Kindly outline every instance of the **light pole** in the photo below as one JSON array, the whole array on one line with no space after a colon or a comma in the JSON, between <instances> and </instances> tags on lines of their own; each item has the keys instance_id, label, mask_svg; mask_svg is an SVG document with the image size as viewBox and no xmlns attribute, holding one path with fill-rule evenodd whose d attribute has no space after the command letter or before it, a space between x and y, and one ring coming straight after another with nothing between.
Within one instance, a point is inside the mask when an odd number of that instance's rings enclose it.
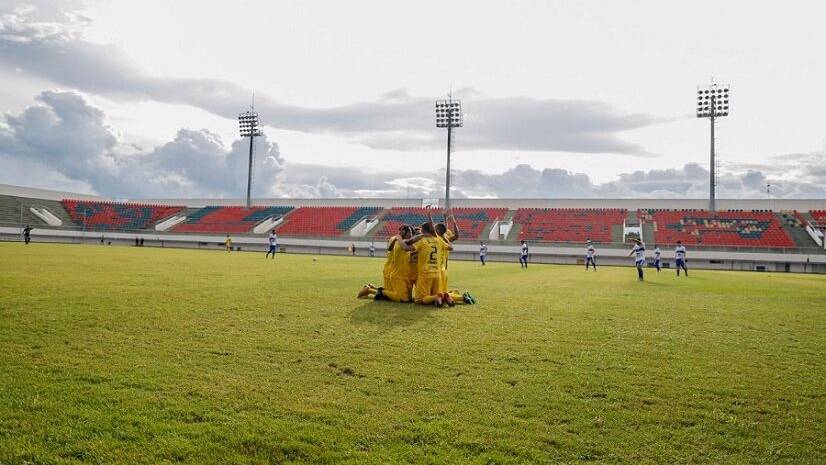
<instances>
[{"instance_id":1,"label":"light pole","mask_svg":"<svg viewBox=\"0 0 826 465\"><path fill-rule=\"evenodd\" d=\"M455 127L463 127L463 121L461 105L461 101L457 99L452 99L452 95L448 94L448 100L440 100L436 101L436 128L447 128L447 154L445 196L445 208L450 208L450 160L452 149L452 129Z\"/></svg>"},{"instance_id":2,"label":"light pole","mask_svg":"<svg viewBox=\"0 0 826 465\"><path fill-rule=\"evenodd\" d=\"M251 188L253 176L254 137L263 135L259 123L258 114L253 110L238 115L240 135L243 137L249 137L249 154L248 183L246 197L246 207L248 210L251 206Z\"/></svg>"},{"instance_id":3,"label":"light pole","mask_svg":"<svg viewBox=\"0 0 826 465\"><path fill-rule=\"evenodd\" d=\"M715 118L720 117L727 116L729 111L729 85L723 85L719 86L713 83L710 86L698 87L697 94L697 118L710 118L710 187L709 210L715 212L715 188L716 184L715 161Z\"/></svg>"}]
</instances>

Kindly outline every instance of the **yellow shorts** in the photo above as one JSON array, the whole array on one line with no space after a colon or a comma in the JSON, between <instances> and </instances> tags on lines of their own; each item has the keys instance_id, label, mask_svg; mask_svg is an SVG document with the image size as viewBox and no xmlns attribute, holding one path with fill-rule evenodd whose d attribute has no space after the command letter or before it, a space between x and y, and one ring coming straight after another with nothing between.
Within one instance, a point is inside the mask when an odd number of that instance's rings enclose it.
<instances>
[{"instance_id":1,"label":"yellow shorts","mask_svg":"<svg viewBox=\"0 0 826 465\"><path fill-rule=\"evenodd\" d=\"M418 301L426 297L440 293L439 288L441 280L441 276L427 277L419 277L417 280L415 290L415 300Z\"/></svg>"},{"instance_id":2,"label":"yellow shorts","mask_svg":"<svg viewBox=\"0 0 826 465\"><path fill-rule=\"evenodd\" d=\"M391 290L395 294L403 301L407 301L411 300L411 291L409 287L408 282L406 278L398 277L390 277L389 280L389 288L387 287L385 288Z\"/></svg>"},{"instance_id":3,"label":"yellow shorts","mask_svg":"<svg viewBox=\"0 0 826 465\"><path fill-rule=\"evenodd\" d=\"M441 271L440 275L439 292L442 293L448 292L448 273L446 269Z\"/></svg>"}]
</instances>

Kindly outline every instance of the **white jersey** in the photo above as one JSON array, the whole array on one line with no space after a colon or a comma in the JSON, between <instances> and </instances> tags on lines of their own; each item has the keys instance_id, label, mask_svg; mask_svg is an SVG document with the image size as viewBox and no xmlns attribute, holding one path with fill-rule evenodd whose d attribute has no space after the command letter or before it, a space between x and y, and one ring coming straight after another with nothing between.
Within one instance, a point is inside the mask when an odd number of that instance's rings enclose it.
<instances>
[{"instance_id":1,"label":"white jersey","mask_svg":"<svg viewBox=\"0 0 826 465\"><path fill-rule=\"evenodd\" d=\"M661 255L661 252L659 248L657 246L654 251L654 258L655 260L659 260Z\"/></svg>"},{"instance_id":2,"label":"white jersey","mask_svg":"<svg viewBox=\"0 0 826 465\"><path fill-rule=\"evenodd\" d=\"M678 259L684 259L685 257L686 252L686 248L681 245L676 247L675 252L675 258Z\"/></svg>"},{"instance_id":3,"label":"white jersey","mask_svg":"<svg viewBox=\"0 0 826 465\"><path fill-rule=\"evenodd\" d=\"M479 255L481 256L485 256L488 250L488 247L485 245L481 245L480 248Z\"/></svg>"},{"instance_id":4,"label":"white jersey","mask_svg":"<svg viewBox=\"0 0 826 465\"><path fill-rule=\"evenodd\" d=\"M589 245L586 250L586 258L593 258L594 256L595 250L593 246L591 245Z\"/></svg>"},{"instance_id":5,"label":"white jersey","mask_svg":"<svg viewBox=\"0 0 826 465\"><path fill-rule=\"evenodd\" d=\"M528 248L527 244L522 244L521 247L521 254L523 257L528 255Z\"/></svg>"},{"instance_id":6,"label":"white jersey","mask_svg":"<svg viewBox=\"0 0 826 465\"><path fill-rule=\"evenodd\" d=\"M274 233L272 233L269 237L269 245L271 246L275 246L277 241L277 235Z\"/></svg>"},{"instance_id":7,"label":"white jersey","mask_svg":"<svg viewBox=\"0 0 826 465\"><path fill-rule=\"evenodd\" d=\"M641 244L636 244L633 249L633 251L635 254L635 258L637 262L644 261L645 259L645 244L643 243L639 243Z\"/></svg>"}]
</instances>

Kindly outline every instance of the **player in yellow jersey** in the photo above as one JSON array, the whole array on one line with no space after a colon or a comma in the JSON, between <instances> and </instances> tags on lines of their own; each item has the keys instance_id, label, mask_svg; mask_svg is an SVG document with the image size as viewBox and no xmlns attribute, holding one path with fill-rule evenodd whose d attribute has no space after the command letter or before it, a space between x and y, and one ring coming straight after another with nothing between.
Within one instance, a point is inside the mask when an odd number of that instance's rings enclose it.
<instances>
[{"instance_id":1,"label":"player in yellow jersey","mask_svg":"<svg viewBox=\"0 0 826 465\"><path fill-rule=\"evenodd\" d=\"M458 225L453 214L449 210L445 210L444 215L445 222L436 224L434 228L438 237L449 245L459 237L459 232ZM440 259L441 264L439 291L444 297L445 302L451 307L455 306L455 299L448 292L448 274L447 270L450 251L446 247ZM453 225L452 230L447 228L448 221L452 219Z\"/></svg>"},{"instance_id":2,"label":"player in yellow jersey","mask_svg":"<svg viewBox=\"0 0 826 465\"><path fill-rule=\"evenodd\" d=\"M232 247L232 240L230 234L227 234L226 237L225 243L226 251L229 253L231 251Z\"/></svg>"},{"instance_id":3,"label":"player in yellow jersey","mask_svg":"<svg viewBox=\"0 0 826 465\"><path fill-rule=\"evenodd\" d=\"M408 280L409 252L402 247L401 242L412 237L412 228L406 225L399 228L399 234L395 236L388 241L388 261L389 267L386 265L387 274L385 278L385 286L376 288L368 284L358 293L358 298L374 295L375 300L387 299L396 302L409 302L411 299L411 293Z\"/></svg>"},{"instance_id":4,"label":"player in yellow jersey","mask_svg":"<svg viewBox=\"0 0 826 465\"><path fill-rule=\"evenodd\" d=\"M415 250L417 254L417 266L418 272L414 295L414 300L417 304L441 306L445 303L445 297L439 291L441 279L441 258L445 248L452 250L452 246L436 236L432 221L428 213L429 221L422 225L422 234L401 242L403 248L411 252Z\"/></svg>"}]
</instances>

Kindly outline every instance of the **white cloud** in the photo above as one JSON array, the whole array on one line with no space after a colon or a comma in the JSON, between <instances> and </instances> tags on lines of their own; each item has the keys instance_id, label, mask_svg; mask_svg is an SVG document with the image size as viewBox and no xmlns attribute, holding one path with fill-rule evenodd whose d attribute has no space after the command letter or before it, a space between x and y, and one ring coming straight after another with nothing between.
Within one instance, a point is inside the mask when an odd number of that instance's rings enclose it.
<instances>
[{"instance_id":1,"label":"white cloud","mask_svg":"<svg viewBox=\"0 0 826 465\"><path fill-rule=\"evenodd\" d=\"M37 99L37 103L16 114L6 113L0 132L0 182L66 190L74 190L80 193L94 192L113 197L132 198L241 197L245 194L249 148L247 139L237 139L227 147L222 138L206 129L181 128L171 141L150 149L141 149L131 144L109 123L103 111L92 105L79 93L65 91L45 91ZM453 170L451 180L452 196L456 198L705 198L708 190L708 170L696 164L689 163L680 168L643 170L620 174L616 180L605 183L594 183L588 175L557 168L538 169L526 164L519 164L501 173L483 173L477 170ZM429 198L443 196L444 170L392 172L293 162L280 153L278 145L264 136L256 139L254 197L350 198L355 197ZM773 196L795 198L826 198L826 173L819 161L824 154L799 154L777 157L776 163L759 166L733 166L721 176L717 192L719 198L762 198L767 183L773 183ZM792 169L798 179L780 178Z\"/></svg>"}]
</instances>

